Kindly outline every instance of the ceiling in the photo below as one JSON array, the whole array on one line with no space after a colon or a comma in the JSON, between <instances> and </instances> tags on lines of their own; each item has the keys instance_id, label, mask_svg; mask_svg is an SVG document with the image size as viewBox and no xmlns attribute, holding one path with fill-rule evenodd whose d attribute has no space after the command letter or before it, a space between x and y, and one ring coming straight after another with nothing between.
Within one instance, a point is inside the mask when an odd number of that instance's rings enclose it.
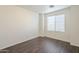
<instances>
[{"instance_id":1,"label":"ceiling","mask_svg":"<svg viewBox=\"0 0 79 59\"><path fill-rule=\"evenodd\" d=\"M50 8L50 5L20 5L17 7L20 7L34 11L40 13L47 13L51 12L62 9L69 7L71 5L54 5L54 7Z\"/></svg>"}]
</instances>

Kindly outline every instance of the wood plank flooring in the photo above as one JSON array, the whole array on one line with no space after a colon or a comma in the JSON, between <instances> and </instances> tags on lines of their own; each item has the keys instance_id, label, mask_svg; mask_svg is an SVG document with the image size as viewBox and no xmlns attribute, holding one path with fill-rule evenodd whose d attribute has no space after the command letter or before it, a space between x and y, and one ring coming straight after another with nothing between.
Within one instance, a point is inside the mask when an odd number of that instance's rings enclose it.
<instances>
[{"instance_id":1,"label":"wood plank flooring","mask_svg":"<svg viewBox=\"0 0 79 59\"><path fill-rule=\"evenodd\" d=\"M4 50L7 51L7 53L78 53L79 51L79 47L71 46L70 43L58 40L46 37L38 37L36 38L31 40L18 44L15 45L7 48L3 49L3 51L0 52L4 53L6 52L3 52Z\"/></svg>"}]
</instances>

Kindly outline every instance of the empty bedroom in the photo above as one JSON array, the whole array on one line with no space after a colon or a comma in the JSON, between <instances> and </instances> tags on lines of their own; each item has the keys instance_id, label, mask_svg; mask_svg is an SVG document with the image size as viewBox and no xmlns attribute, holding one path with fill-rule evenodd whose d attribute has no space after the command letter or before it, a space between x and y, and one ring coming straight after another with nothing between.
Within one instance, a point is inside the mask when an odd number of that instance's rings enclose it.
<instances>
[{"instance_id":1,"label":"empty bedroom","mask_svg":"<svg viewBox=\"0 0 79 59\"><path fill-rule=\"evenodd\" d=\"M0 5L0 53L79 53L79 5Z\"/></svg>"}]
</instances>

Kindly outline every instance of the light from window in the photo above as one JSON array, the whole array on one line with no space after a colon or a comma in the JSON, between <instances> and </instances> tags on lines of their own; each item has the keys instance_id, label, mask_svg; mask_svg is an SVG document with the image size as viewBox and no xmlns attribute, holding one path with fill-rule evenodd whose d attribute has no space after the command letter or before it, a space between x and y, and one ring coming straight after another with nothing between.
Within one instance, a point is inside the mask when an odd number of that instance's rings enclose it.
<instances>
[{"instance_id":1,"label":"light from window","mask_svg":"<svg viewBox=\"0 0 79 59\"><path fill-rule=\"evenodd\" d=\"M63 14L61 15L49 16L48 15L48 20L47 21L48 25L47 28L48 26L48 31L54 31L65 32L65 18Z\"/></svg>"},{"instance_id":2,"label":"light from window","mask_svg":"<svg viewBox=\"0 0 79 59\"><path fill-rule=\"evenodd\" d=\"M48 31L55 31L55 16L49 16L48 19L47 23L48 21L48 25L47 28L48 26Z\"/></svg>"},{"instance_id":3,"label":"light from window","mask_svg":"<svg viewBox=\"0 0 79 59\"><path fill-rule=\"evenodd\" d=\"M56 18L55 22L56 20L56 31L64 32L65 31L64 26L65 28L65 24L63 23L65 23L64 19L64 15L57 15Z\"/></svg>"}]
</instances>

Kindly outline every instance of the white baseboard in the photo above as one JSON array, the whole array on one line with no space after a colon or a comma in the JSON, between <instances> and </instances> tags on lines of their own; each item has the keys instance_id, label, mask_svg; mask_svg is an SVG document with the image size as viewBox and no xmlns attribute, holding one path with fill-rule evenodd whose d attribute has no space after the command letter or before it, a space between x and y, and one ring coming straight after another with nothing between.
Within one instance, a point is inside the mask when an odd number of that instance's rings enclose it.
<instances>
[{"instance_id":1,"label":"white baseboard","mask_svg":"<svg viewBox=\"0 0 79 59\"><path fill-rule=\"evenodd\" d=\"M59 40L67 42L70 42L64 39L56 38L57 37L46 36L47 37Z\"/></svg>"},{"instance_id":2,"label":"white baseboard","mask_svg":"<svg viewBox=\"0 0 79 59\"><path fill-rule=\"evenodd\" d=\"M0 50L11 46L21 43L26 41L31 40L38 37L46 37L43 35L39 35L41 36L37 35L29 38L26 38L28 39L20 42L18 42L13 44L7 45L4 47L0 48ZM78 46L79 48L79 44L75 43L69 43L74 46ZM45 36L48 37L50 36ZM52 38L51 36L50 38ZM64 41L63 39L62 41ZM56 38L55 37L55 39L56 39ZM59 38L59 40L60 40L60 39ZM66 40L66 42L67 42L67 41Z\"/></svg>"},{"instance_id":3,"label":"white baseboard","mask_svg":"<svg viewBox=\"0 0 79 59\"><path fill-rule=\"evenodd\" d=\"M79 47L79 44L75 43L71 43L69 44L75 46Z\"/></svg>"},{"instance_id":4,"label":"white baseboard","mask_svg":"<svg viewBox=\"0 0 79 59\"><path fill-rule=\"evenodd\" d=\"M7 45L1 48L0 49L1 50L11 46L13 46L20 43L30 40L34 39L35 38L39 37L39 35L34 36L29 38L26 38L25 40L12 44ZM26 41L26 39L27 39L27 40Z\"/></svg>"},{"instance_id":5,"label":"white baseboard","mask_svg":"<svg viewBox=\"0 0 79 59\"><path fill-rule=\"evenodd\" d=\"M41 37L45 37L45 35L38 35Z\"/></svg>"}]
</instances>

